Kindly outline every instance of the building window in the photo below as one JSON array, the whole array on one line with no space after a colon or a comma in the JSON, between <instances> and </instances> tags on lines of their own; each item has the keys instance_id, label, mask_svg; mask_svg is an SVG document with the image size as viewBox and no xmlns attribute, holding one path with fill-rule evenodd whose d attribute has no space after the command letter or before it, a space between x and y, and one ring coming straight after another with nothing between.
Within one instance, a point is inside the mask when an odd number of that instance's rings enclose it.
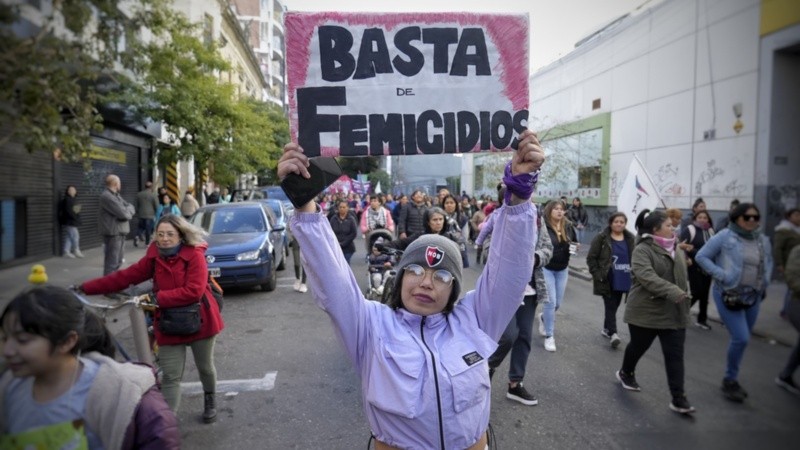
<instances>
[{"instance_id":1,"label":"building window","mask_svg":"<svg viewBox=\"0 0 800 450\"><path fill-rule=\"evenodd\" d=\"M203 25L203 42L207 47L211 47L213 43L214 29L213 23L213 19L209 14L204 14Z\"/></svg>"},{"instance_id":2,"label":"building window","mask_svg":"<svg viewBox=\"0 0 800 450\"><path fill-rule=\"evenodd\" d=\"M537 188L537 196L550 199L562 196L592 199L600 199L602 184L602 170L604 155L603 146L604 128L597 128L546 140L543 144L547 161L543 168Z\"/></svg>"}]
</instances>

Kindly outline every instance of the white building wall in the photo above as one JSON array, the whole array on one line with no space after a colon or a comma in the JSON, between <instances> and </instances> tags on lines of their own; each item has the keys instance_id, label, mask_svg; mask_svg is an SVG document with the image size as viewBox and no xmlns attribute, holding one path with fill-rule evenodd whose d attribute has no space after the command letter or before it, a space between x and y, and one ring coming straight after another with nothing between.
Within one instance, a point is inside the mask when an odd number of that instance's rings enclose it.
<instances>
[{"instance_id":1,"label":"white building wall","mask_svg":"<svg viewBox=\"0 0 800 450\"><path fill-rule=\"evenodd\" d=\"M709 209L725 210L731 199L752 200L755 166L757 97L759 56L759 0L667 0L625 20L599 37L583 44L567 56L531 76L531 128L546 129L607 112L611 113L608 205L613 205L634 153L642 160L653 177L667 205L687 209L696 197L703 196ZM734 120L733 104L742 103L744 129L738 134L733 129ZM592 110L593 99L601 99L601 109ZM704 132L715 130L714 139L704 139Z\"/></svg>"}]
</instances>

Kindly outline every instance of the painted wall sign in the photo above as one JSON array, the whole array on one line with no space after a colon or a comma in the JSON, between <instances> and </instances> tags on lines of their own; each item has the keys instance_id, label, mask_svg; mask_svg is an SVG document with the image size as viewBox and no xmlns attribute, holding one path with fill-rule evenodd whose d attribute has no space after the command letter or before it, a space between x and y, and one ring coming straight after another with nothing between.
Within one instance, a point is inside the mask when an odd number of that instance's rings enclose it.
<instances>
[{"instance_id":1,"label":"painted wall sign","mask_svg":"<svg viewBox=\"0 0 800 450\"><path fill-rule=\"evenodd\" d=\"M516 147L517 136L528 124L528 39L529 21L527 15L456 13L311 13L291 12L285 18L291 135L309 156L348 156L458 153L505 150Z\"/></svg>"}]
</instances>

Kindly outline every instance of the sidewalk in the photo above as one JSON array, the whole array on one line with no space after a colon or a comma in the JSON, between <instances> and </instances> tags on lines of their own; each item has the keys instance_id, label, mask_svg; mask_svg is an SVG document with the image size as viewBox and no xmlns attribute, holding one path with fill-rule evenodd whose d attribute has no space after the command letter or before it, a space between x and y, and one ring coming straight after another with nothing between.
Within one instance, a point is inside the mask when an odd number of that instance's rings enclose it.
<instances>
[{"instance_id":1,"label":"sidewalk","mask_svg":"<svg viewBox=\"0 0 800 450\"><path fill-rule=\"evenodd\" d=\"M0 311L17 294L30 284L27 279L33 264L44 264L48 278L48 284L66 288L71 285L102 276L103 270L103 255L102 246L83 251L85 258L76 258L52 257L33 263L13 267L0 270L0 285L4 288L0 292ZM143 244L137 248L132 245L133 240L127 240L125 246L123 268L128 266L137 261L146 253Z\"/></svg>"},{"instance_id":2,"label":"sidewalk","mask_svg":"<svg viewBox=\"0 0 800 450\"><path fill-rule=\"evenodd\" d=\"M753 329L753 335L774 341L793 348L797 341L797 332L788 321L784 320L779 316L787 286L785 282L773 280L768 289L766 299L762 302L758 318ZM586 255L590 245L582 245L577 255L570 259L570 275L591 282L591 276L586 265ZM709 320L719 325L712 328L714 332L722 328L721 320L713 299L709 297L708 316ZM697 307L692 312L693 322Z\"/></svg>"}]
</instances>

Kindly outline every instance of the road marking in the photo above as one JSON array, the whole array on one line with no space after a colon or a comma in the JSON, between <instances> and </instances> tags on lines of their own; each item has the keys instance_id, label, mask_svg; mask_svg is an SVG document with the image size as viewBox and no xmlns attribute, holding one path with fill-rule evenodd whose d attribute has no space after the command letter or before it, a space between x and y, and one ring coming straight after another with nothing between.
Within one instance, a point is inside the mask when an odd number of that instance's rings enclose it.
<instances>
[{"instance_id":1,"label":"road marking","mask_svg":"<svg viewBox=\"0 0 800 450\"><path fill-rule=\"evenodd\" d=\"M223 380L217 382L216 391L218 393L257 391L268 391L274 388L277 371L267 372L263 378L259 379ZM201 382L185 382L181 384L182 394L189 395L198 395L204 392Z\"/></svg>"}]
</instances>

